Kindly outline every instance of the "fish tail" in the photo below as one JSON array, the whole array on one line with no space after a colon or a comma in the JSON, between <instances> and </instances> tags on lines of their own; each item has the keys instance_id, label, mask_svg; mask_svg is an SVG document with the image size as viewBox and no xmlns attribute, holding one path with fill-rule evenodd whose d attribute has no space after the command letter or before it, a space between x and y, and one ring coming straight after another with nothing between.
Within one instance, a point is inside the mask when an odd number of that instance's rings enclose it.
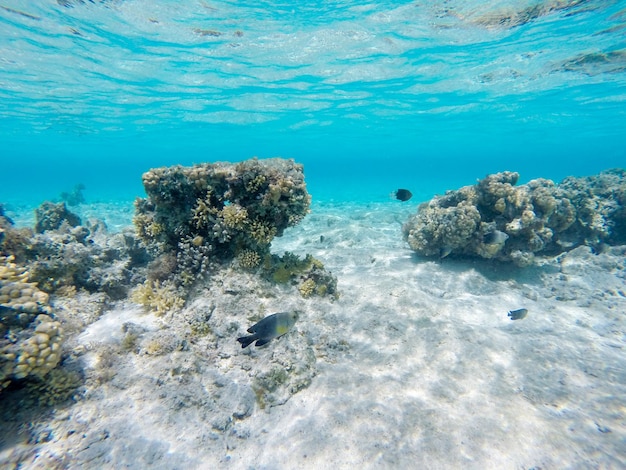
<instances>
[{"instance_id":1,"label":"fish tail","mask_svg":"<svg viewBox=\"0 0 626 470\"><path fill-rule=\"evenodd\" d=\"M250 336L245 336L238 338L237 337L237 341L241 343L243 349L244 348L245 348L259 338L255 335L248 335Z\"/></svg>"}]
</instances>

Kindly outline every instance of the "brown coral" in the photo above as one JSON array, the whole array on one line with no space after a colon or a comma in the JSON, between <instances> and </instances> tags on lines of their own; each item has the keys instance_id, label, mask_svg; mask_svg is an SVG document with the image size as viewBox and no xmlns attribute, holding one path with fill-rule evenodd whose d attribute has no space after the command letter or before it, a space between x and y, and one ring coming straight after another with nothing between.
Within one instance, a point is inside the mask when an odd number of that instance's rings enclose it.
<instances>
[{"instance_id":1,"label":"brown coral","mask_svg":"<svg viewBox=\"0 0 626 470\"><path fill-rule=\"evenodd\" d=\"M0 391L14 379L21 379L31 376L41 377L57 366L61 358L62 330L60 323L52 317L47 294L40 291L34 283L29 282L29 272L16 265L12 257L0 256L0 331L1 335L0 344Z\"/></svg>"},{"instance_id":2,"label":"brown coral","mask_svg":"<svg viewBox=\"0 0 626 470\"><path fill-rule=\"evenodd\" d=\"M178 166L152 169L142 176L148 198L136 201L136 215L134 220L139 237L158 253L175 252L179 262L179 274L189 278L197 276L199 269L207 267L211 262L232 260L237 254L247 250L262 254L269 252L269 246L274 236L280 236L287 227L297 224L308 212L310 200L304 181L302 166L293 161L276 158L264 160L253 159L234 164L224 162L206 163L189 167Z\"/></svg>"},{"instance_id":3,"label":"brown coral","mask_svg":"<svg viewBox=\"0 0 626 470\"><path fill-rule=\"evenodd\" d=\"M143 306L148 310L154 313L159 317L173 310L179 310L184 306L185 300L173 284L167 281L164 282L147 280L141 285L135 288L131 293L131 299L135 302Z\"/></svg>"},{"instance_id":4,"label":"brown coral","mask_svg":"<svg viewBox=\"0 0 626 470\"><path fill-rule=\"evenodd\" d=\"M253 269L259 266L261 261L261 256L254 251L250 250L244 250L237 255L237 259L241 267L248 269Z\"/></svg>"},{"instance_id":5,"label":"brown coral","mask_svg":"<svg viewBox=\"0 0 626 470\"><path fill-rule=\"evenodd\" d=\"M232 204L222 208L221 215L224 221L224 223L227 227L239 230L244 230L248 222L248 211L244 208L236 204Z\"/></svg>"},{"instance_id":6,"label":"brown coral","mask_svg":"<svg viewBox=\"0 0 626 470\"><path fill-rule=\"evenodd\" d=\"M536 254L554 254L582 244L594 246L603 243L613 243L626 240L624 203L626 199L626 171L612 170L589 178L568 178L558 185L548 179L537 179L519 187L514 186L520 175L511 171L488 176L474 185L451 191L420 206L417 213L404 224L403 233L410 247L422 256L445 256L450 255L475 256L513 262L520 265L527 265L533 262Z\"/></svg>"}]
</instances>

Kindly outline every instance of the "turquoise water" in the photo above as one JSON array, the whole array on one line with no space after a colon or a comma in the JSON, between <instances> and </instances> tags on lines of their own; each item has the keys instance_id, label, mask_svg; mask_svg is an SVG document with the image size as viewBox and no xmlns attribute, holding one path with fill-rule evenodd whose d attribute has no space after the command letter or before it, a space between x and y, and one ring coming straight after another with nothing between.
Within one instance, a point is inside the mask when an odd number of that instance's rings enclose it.
<instances>
[{"instance_id":1,"label":"turquoise water","mask_svg":"<svg viewBox=\"0 0 626 470\"><path fill-rule=\"evenodd\" d=\"M420 201L503 169L520 171L522 182L539 176L559 180L568 175L586 175L626 164L626 1L379 1L237 2L231 1L65 0L53 1L1 0L0 5L0 202L37 203L83 182L88 201L129 200L143 193L140 175L150 167L208 161L280 156L303 162L309 190L316 200L384 201L396 187L409 187Z\"/></svg>"}]
</instances>

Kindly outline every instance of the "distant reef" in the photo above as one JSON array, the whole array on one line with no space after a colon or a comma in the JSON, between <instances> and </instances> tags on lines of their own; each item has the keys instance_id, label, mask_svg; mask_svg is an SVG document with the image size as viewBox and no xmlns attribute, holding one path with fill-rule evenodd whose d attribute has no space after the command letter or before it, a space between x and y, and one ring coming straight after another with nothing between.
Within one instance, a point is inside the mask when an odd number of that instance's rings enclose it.
<instances>
[{"instance_id":1,"label":"distant reef","mask_svg":"<svg viewBox=\"0 0 626 470\"><path fill-rule=\"evenodd\" d=\"M548 179L536 179L516 187L520 174L508 171L490 175L474 185L447 192L419 206L417 213L409 218L403 227L403 234L410 247L420 256L441 258L449 256L482 258L514 263L520 267L533 264L537 255L556 255L584 244L600 251L604 245L626 244L626 169L612 169L590 177L568 177L558 184Z\"/></svg>"}]
</instances>

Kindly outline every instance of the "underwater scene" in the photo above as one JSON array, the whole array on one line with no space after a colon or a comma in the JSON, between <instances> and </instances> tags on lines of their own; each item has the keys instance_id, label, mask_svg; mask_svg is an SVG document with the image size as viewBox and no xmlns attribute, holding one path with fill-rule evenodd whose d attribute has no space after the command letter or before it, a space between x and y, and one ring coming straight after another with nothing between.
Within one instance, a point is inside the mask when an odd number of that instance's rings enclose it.
<instances>
[{"instance_id":1,"label":"underwater scene","mask_svg":"<svg viewBox=\"0 0 626 470\"><path fill-rule=\"evenodd\" d=\"M0 0L0 467L10 469L399 469L626 469L626 0L387 1L65 0Z\"/></svg>"}]
</instances>

